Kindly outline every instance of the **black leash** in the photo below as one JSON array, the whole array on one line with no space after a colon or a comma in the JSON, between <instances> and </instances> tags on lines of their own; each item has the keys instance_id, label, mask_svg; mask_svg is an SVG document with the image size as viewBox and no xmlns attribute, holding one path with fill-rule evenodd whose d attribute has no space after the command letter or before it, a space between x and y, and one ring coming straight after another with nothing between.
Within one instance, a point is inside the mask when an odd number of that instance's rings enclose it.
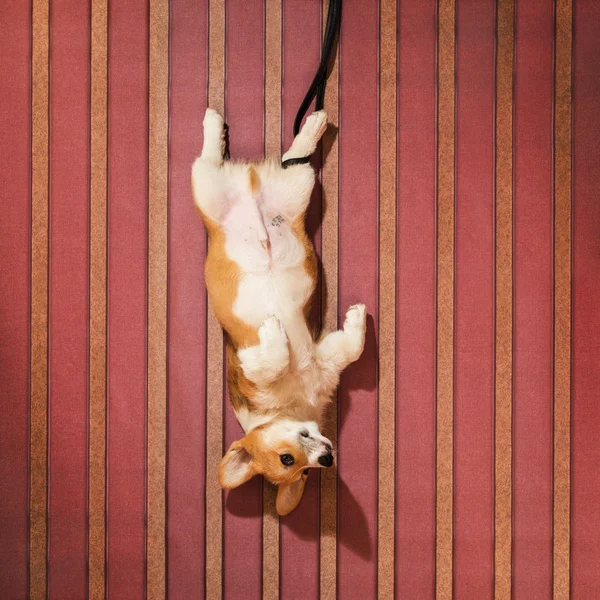
<instances>
[{"instance_id":1,"label":"black leash","mask_svg":"<svg viewBox=\"0 0 600 600\"><path fill-rule=\"evenodd\" d=\"M327 20L320 63L313 80L299 108L294 123L293 132L294 138L298 135L302 122L311 103L316 96L315 106L315 110L321 110L324 105L324 99L326 83L331 56L334 48L339 27L341 15L341 6L342 0L330 0L328 10ZM297 164L304 164L310 162L310 156L298 158L292 158L282 162L282 168L286 168Z\"/></svg>"}]
</instances>

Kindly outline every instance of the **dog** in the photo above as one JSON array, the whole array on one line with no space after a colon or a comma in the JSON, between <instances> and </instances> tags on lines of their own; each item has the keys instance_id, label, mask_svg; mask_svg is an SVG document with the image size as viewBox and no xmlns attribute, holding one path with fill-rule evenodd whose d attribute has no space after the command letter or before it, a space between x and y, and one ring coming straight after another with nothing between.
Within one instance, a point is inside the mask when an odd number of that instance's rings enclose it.
<instances>
[{"instance_id":1,"label":"dog","mask_svg":"<svg viewBox=\"0 0 600 600\"><path fill-rule=\"evenodd\" d=\"M348 310L342 330L315 339L308 320L310 305L317 284L318 266L313 247L305 231L305 215L315 180L315 173L309 164L293 164L286 168L271 158L259 163L226 161L226 132L223 116L209 108L203 117L204 137L202 152L192 166L192 184L194 200L208 234L209 245L205 266L206 287L212 311L227 334L228 384L232 406L245 435L230 446L219 465L218 480L223 489L237 488L258 473L277 486L276 510L281 515L289 514L300 502L310 468L330 467L334 461L332 442L320 433L324 412L338 384L341 371L359 358L364 348L366 325L366 307L359 303ZM282 160L307 157L313 153L328 124L325 111L318 111L309 116Z\"/></svg>"}]
</instances>

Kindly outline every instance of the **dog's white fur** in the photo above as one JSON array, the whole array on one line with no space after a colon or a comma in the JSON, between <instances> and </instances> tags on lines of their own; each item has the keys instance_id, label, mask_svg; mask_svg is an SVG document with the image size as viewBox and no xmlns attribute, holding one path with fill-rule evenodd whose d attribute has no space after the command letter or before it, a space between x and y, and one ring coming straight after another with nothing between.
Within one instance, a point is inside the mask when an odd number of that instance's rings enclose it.
<instances>
[{"instance_id":1,"label":"dog's white fur","mask_svg":"<svg viewBox=\"0 0 600 600\"><path fill-rule=\"evenodd\" d=\"M204 143L202 153L193 165L192 180L195 201L209 231L217 231L223 242L224 255L236 268L206 280L212 307L232 339L244 378L250 382L252 393L247 402L234 407L239 421L246 434L256 433L244 446L234 445L224 457L219 479L224 487L235 487L257 472L280 484L279 513L290 512L300 499L304 485L303 469L288 468L264 454L286 446L302 455L303 467L320 467L318 460L325 452L331 452L331 442L319 432L324 410L338 384L340 372L363 353L366 324L366 307L360 304L348 309L343 329L315 341L307 323L306 308L315 290L315 276L307 267L307 248L295 224L303 221L314 183L314 171L308 164L295 165L285 169L271 159L258 164L224 161L225 141L223 118L215 110L207 109L204 121ZM326 114L320 110L310 116L283 159L308 156L313 152L326 127ZM221 290L222 284L230 286L227 293Z\"/></svg>"}]
</instances>

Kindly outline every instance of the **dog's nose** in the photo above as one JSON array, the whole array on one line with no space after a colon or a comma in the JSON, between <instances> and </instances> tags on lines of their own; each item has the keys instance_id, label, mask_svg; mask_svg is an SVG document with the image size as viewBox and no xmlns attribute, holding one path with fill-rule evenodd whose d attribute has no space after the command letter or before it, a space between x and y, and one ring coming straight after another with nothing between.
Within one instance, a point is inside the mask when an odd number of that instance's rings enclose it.
<instances>
[{"instance_id":1,"label":"dog's nose","mask_svg":"<svg viewBox=\"0 0 600 600\"><path fill-rule=\"evenodd\" d=\"M318 460L319 464L325 467L330 467L333 463L333 454L329 453L319 457Z\"/></svg>"}]
</instances>

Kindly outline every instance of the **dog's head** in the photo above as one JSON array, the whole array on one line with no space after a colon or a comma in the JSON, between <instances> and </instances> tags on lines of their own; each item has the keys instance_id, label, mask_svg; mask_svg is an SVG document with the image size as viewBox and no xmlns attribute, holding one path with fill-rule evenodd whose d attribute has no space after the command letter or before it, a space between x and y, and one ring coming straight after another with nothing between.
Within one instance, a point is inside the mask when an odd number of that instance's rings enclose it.
<instances>
[{"instance_id":1,"label":"dog's head","mask_svg":"<svg viewBox=\"0 0 600 600\"><path fill-rule=\"evenodd\" d=\"M245 436L231 445L220 464L218 475L220 485L227 489L235 488L244 483L257 474L261 474L278 487L276 506L277 512L281 515L287 514L296 508L303 494L308 468L328 467L333 464L332 443L321 434L316 423L287 420L274 420L257 427Z\"/></svg>"}]
</instances>

